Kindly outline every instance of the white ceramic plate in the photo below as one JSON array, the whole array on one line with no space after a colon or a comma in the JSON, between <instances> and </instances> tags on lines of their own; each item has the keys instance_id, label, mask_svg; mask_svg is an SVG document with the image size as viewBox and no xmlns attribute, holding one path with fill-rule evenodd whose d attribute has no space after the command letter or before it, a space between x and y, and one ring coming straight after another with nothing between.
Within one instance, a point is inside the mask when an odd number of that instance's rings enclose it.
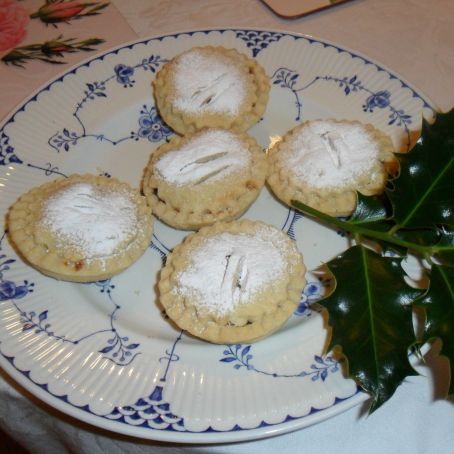
<instances>
[{"instance_id":1,"label":"white ceramic plate","mask_svg":"<svg viewBox=\"0 0 454 454\"><path fill-rule=\"evenodd\" d=\"M252 439L290 431L326 419L366 399L352 380L344 378L340 366L329 355L321 356L328 335L318 308L308 306L322 296L331 282L311 272L299 308L283 329L269 338L253 345L221 346L204 343L176 330L161 313L156 301L155 282L165 256L186 234L156 222L152 244L143 257L126 272L108 281L85 284L66 283L44 277L21 261L9 244L7 236L0 233L0 365L25 388L55 408L98 427L143 438L178 442L207 443ZM149 153L173 133L163 125L155 110L150 83L156 71L173 56L194 46L211 44L232 47L259 60L272 81L269 105L263 119L249 131L263 147L301 121L323 117L363 120L387 132L401 149L408 147L411 130L419 129L422 113L430 115L431 109L427 100L398 77L368 59L332 44L307 37L279 32L229 29L189 32L148 39L121 47L81 64L45 86L6 119L0 130L0 209L2 217L18 196L31 188L60 175L82 172L113 175L138 187ZM263 220L285 230L298 244L311 271L346 248L349 239L286 208L265 190L244 217Z\"/></svg>"}]
</instances>

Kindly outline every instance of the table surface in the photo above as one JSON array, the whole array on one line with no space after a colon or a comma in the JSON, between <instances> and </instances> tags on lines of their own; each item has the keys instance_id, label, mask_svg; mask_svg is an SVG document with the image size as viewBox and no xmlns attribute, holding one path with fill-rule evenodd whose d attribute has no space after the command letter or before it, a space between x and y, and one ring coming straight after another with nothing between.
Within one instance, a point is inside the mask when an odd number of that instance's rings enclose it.
<instances>
[{"instance_id":1,"label":"table surface","mask_svg":"<svg viewBox=\"0 0 454 454\"><path fill-rule=\"evenodd\" d=\"M113 0L101 14L66 23L59 23L57 32L52 26L44 27L35 20L31 20L23 45L34 41L50 39L59 33L74 36L87 36L94 33L106 41L95 48L99 51L136 38L203 28L248 27L298 32L333 42L368 56L399 75L427 96L440 111L450 110L454 105L454 0L408 0L404 2L393 0L355 0L297 19L284 19L277 16L260 0L133 0ZM116 452L141 453L181 452L240 453L296 452L313 453L450 453L454 452L454 401L440 398L446 393L449 377L448 361L438 355L439 348L435 346L428 355L424 365L418 366L420 376L408 378L388 403L370 416L365 416L363 408L357 407L317 425L277 437L250 442L215 446L174 445L132 439L92 428L53 410L30 395L0 371L0 427L33 453L59 453L66 452L89 453ZM90 55L81 52L65 55L66 65L54 65L34 60L26 63L26 69L0 63L0 84L1 88L0 119L43 83L66 68ZM21 3L29 13L37 10L45 0L27 0Z\"/></svg>"}]
</instances>

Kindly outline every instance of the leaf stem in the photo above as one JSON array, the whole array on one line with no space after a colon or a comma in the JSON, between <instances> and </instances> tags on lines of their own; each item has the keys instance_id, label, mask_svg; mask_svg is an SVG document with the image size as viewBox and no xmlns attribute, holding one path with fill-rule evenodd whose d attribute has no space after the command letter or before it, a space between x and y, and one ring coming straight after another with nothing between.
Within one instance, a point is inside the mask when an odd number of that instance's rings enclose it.
<instances>
[{"instance_id":1,"label":"leaf stem","mask_svg":"<svg viewBox=\"0 0 454 454\"><path fill-rule=\"evenodd\" d=\"M431 255L440 249L434 245L426 246L403 240L393 235L396 229L394 228L386 232L377 231L357 224L353 224L346 221L342 221L335 217L328 215L298 201L293 200L291 203L296 209L316 218L323 220L330 224L352 233L354 234L356 240L358 241L359 235L363 235L373 239L379 240L409 249L422 254L426 257Z\"/></svg>"},{"instance_id":2,"label":"leaf stem","mask_svg":"<svg viewBox=\"0 0 454 454\"><path fill-rule=\"evenodd\" d=\"M395 224L387 233L390 235L392 235L398 231L401 227L399 224Z\"/></svg>"},{"instance_id":3,"label":"leaf stem","mask_svg":"<svg viewBox=\"0 0 454 454\"><path fill-rule=\"evenodd\" d=\"M355 232L354 235L355 240L358 245L362 244L361 243L361 237L359 233L357 232Z\"/></svg>"}]
</instances>

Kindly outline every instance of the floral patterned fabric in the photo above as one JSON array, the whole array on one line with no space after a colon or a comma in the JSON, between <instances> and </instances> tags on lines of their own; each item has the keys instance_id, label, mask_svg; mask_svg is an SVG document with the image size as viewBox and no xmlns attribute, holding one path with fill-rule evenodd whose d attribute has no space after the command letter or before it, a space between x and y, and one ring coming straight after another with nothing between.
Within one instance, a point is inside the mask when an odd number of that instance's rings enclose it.
<instances>
[{"instance_id":1,"label":"floral patterned fabric","mask_svg":"<svg viewBox=\"0 0 454 454\"><path fill-rule=\"evenodd\" d=\"M17 45L22 42L26 34L26 27L30 19L28 14L24 6L14 0L0 0L0 53L13 48Z\"/></svg>"},{"instance_id":2,"label":"floral patterned fabric","mask_svg":"<svg viewBox=\"0 0 454 454\"><path fill-rule=\"evenodd\" d=\"M51 79L67 67L75 64L91 54L137 38L137 36L117 9L110 1L41 0L0 0L0 85L1 89L0 120L20 102L37 88Z\"/></svg>"}]
</instances>

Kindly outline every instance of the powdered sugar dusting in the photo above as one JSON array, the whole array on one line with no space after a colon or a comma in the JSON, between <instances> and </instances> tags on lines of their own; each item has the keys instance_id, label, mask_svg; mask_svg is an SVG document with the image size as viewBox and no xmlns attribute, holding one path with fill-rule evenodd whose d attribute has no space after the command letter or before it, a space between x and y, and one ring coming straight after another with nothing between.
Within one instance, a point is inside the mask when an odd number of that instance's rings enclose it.
<instances>
[{"instance_id":1,"label":"powdered sugar dusting","mask_svg":"<svg viewBox=\"0 0 454 454\"><path fill-rule=\"evenodd\" d=\"M239 139L231 132L218 129L204 131L196 135L182 147L164 154L157 162L155 168L159 175L165 180L178 186L190 184L198 184L218 180L249 165L250 159L248 151Z\"/></svg>"},{"instance_id":2,"label":"powdered sugar dusting","mask_svg":"<svg viewBox=\"0 0 454 454\"><path fill-rule=\"evenodd\" d=\"M173 291L192 297L198 306L219 315L224 315L232 311L237 305L247 303L259 291L288 272L292 265L286 258L289 239L281 232L273 228L265 226L257 230L256 235L223 233L210 237L194 252L190 265L178 275L179 287Z\"/></svg>"},{"instance_id":3,"label":"powdered sugar dusting","mask_svg":"<svg viewBox=\"0 0 454 454\"><path fill-rule=\"evenodd\" d=\"M296 134L289 146L290 151L285 155L285 163L287 170L298 178L305 181L315 187L333 187L338 188L351 187L355 179L360 175L370 172L378 158L379 150L378 146L368 134L362 125L357 124L337 122L330 120L318 120L309 123Z\"/></svg>"},{"instance_id":4,"label":"powdered sugar dusting","mask_svg":"<svg viewBox=\"0 0 454 454\"><path fill-rule=\"evenodd\" d=\"M174 103L177 108L190 113L226 113L232 115L236 115L245 97L245 86L244 77L238 68L226 61L222 56L208 55L196 49L181 55L176 64L174 78L176 93Z\"/></svg>"},{"instance_id":5,"label":"powdered sugar dusting","mask_svg":"<svg viewBox=\"0 0 454 454\"><path fill-rule=\"evenodd\" d=\"M73 248L82 252L89 258L102 257L108 256L114 253L117 247L129 239L136 228L138 221L134 204L127 190L114 191L104 187L97 187L83 182L73 184L59 191L47 200L43 208L43 216L41 220L42 225L57 235L62 246Z\"/></svg>"}]
</instances>

